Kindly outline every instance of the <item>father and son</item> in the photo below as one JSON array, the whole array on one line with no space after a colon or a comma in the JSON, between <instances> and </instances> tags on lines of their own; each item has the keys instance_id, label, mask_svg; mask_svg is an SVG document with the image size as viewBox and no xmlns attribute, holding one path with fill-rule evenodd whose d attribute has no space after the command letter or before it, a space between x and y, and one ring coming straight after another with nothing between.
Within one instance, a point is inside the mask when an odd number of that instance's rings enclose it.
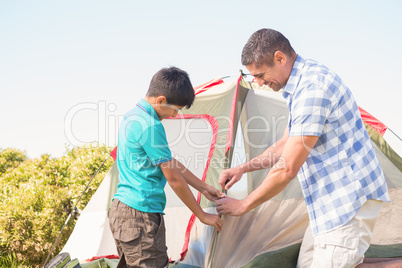
<instances>
[{"instance_id":1,"label":"father and son","mask_svg":"<svg viewBox=\"0 0 402 268\"><path fill-rule=\"evenodd\" d=\"M134 108L126 113L119 129L117 159L119 174L118 188L113 200L109 215L110 224L120 259L118 267L168 267L168 261L163 214L166 202L164 188L167 181L177 195L202 223L213 226L219 233L223 227L222 219L217 215L204 212L195 199L188 185L199 191L208 199L216 203L216 210L219 215L241 216L278 194L297 176L306 202L309 222L299 254L298 267L355 267L363 262L364 254L369 247L374 227L382 202L390 202L384 175L352 94L340 77L320 63L302 57L293 50L288 39L279 32L271 29L262 29L252 34L243 49L241 61L260 86L266 85L275 91L282 90L289 109L289 122L282 138L258 156L243 164L223 171L218 179L222 189L228 190L247 172L271 168L262 183L243 200L237 200L226 196L219 190L201 181L188 169L172 156L161 121L168 117L175 117L182 108L191 106L195 97L193 87L186 72L175 67L161 69L153 76L146 96L138 102ZM350 247L349 243L353 240L355 247ZM344 237L349 239L334 239Z\"/></svg>"}]
</instances>

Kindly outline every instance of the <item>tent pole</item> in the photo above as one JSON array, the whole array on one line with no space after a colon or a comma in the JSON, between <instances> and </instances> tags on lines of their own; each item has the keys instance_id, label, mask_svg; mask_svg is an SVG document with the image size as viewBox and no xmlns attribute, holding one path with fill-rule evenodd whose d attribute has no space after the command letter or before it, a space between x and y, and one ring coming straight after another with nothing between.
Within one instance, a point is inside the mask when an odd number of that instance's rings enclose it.
<instances>
[{"instance_id":1,"label":"tent pole","mask_svg":"<svg viewBox=\"0 0 402 268\"><path fill-rule=\"evenodd\" d=\"M233 105L233 113L231 118L232 122L232 131L234 131L235 120L237 122L239 119L241 113L242 107L242 105L239 107L240 109L236 115L236 110L237 102L239 97L238 93L239 91L239 87L240 83L246 75L246 73L245 75L241 69L240 70L240 75L236 86L235 97ZM230 168L232 161L235 139L236 134L232 133L232 138L230 146L227 149L225 153L225 157L230 161L225 161L225 169L226 169ZM211 260L209 267L210 268L212 268L214 259L215 252L217 241L218 236L218 232L219 231L215 230L215 235L213 243L212 251ZM223 188L222 191L225 195L227 195L227 191ZM237 130L237 124L236 126L236 132ZM228 182L227 180L225 184ZM219 217L222 218L222 216Z\"/></svg>"},{"instance_id":2,"label":"tent pole","mask_svg":"<svg viewBox=\"0 0 402 268\"><path fill-rule=\"evenodd\" d=\"M215 235L213 243L212 253L211 260L209 267L210 268L214 267L213 266L213 263L215 252L217 242L218 234L219 234L217 230L215 230ZM227 192L224 188L222 192L223 192L226 196ZM222 216L219 217L222 218Z\"/></svg>"},{"instance_id":3,"label":"tent pole","mask_svg":"<svg viewBox=\"0 0 402 268\"><path fill-rule=\"evenodd\" d=\"M390 130L401 142L402 140L394 131L393 131L389 128L387 129Z\"/></svg>"}]
</instances>

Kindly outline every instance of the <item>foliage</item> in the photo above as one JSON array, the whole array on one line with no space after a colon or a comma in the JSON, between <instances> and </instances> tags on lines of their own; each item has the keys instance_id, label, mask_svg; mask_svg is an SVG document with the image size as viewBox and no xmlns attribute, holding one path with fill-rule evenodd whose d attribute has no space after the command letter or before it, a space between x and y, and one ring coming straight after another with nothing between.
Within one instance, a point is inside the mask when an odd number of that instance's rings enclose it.
<instances>
[{"instance_id":1,"label":"foliage","mask_svg":"<svg viewBox=\"0 0 402 268\"><path fill-rule=\"evenodd\" d=\"M90 146L68 149L65 155L59 158L53 158L49 155L45 154L36 159L28 159L25 153L14 149L0 149L0 201L3 206L0 212L0 267L37 267L42 266L62 227L88 182L112 149L105 146ZM108 159L88 188L77 207L82 210L87 204L113 163L114 162ZM78 215L74 212L72 217L64 229L61 237L54 249L52 257L60 251L67 240L73 229Z\"/></svg>"},{"instance_id":2,"label":"foliage","mask_svg":"<svg viewBox=\"0 0 402 268\"><path fill-rule=\"evenodd\" d=\"M12 169L18 167L18 165L27 159L25 152L22 152L18 150L12 148L8 148L4 150L3 151L0 147L0 174L1 174L5 173L8 169Z\"/></svg>"}]
</instances>

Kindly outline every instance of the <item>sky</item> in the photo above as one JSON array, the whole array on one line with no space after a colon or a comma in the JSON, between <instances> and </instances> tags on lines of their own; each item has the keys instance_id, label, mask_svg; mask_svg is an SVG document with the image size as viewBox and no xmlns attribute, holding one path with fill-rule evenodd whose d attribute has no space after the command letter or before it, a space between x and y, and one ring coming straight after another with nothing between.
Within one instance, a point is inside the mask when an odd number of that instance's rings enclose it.
<instances>
[{"instance_id":1,"label":"sky","mask_svg":"<svg viewBox=\"0 0 402 268\"><path fill-rule=\"evenodd\" d=\"M151 78L161 67L176 66L187 71L194 86L218 77L239 74L239 69L247 71L240 61L241 50L251 34L260 28L270 28L280 31L289 39L296 52L304 57L319 61L337 73L350 88L358 104L380 120L401 137L402 133L402 87L401 83L402 41L402 2L397 0L381 1L307 1L203 1L136 1L132 0L106 1L102 0L44 1L0 0L0 148L15 148L26 151L29 157L34 158L46 153L54 157L62 156L67 148L92 143L103 143L109 146L116 145L119 118L130 109L145 95Z\"/></svg>"}]
</instances>

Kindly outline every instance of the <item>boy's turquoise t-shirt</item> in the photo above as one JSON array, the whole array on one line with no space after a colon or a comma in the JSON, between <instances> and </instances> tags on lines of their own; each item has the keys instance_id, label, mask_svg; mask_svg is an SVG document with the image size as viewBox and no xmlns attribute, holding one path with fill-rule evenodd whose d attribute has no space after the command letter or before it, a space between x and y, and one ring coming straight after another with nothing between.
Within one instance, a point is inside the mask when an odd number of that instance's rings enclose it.
<instances>
[{"instance_id":1,"label":"boy's turquoise t-shirt","mask_svg":"<svg viewBox=\"0 0 402 268\"><path fill-rule=\"evenodd\" d=\"M166 196L164 190L166 179L162 171L158 164L171 160L172 158L166 137L165 130L154 109L146 100L142 99L134 108L125 114L119 129L118 140L117 159L117 163L119 171L119 180L117 192L112 199L116 198L123 203L139 211L150 213L163 213L166 203Z\"/></svg>"}]
</instances>

